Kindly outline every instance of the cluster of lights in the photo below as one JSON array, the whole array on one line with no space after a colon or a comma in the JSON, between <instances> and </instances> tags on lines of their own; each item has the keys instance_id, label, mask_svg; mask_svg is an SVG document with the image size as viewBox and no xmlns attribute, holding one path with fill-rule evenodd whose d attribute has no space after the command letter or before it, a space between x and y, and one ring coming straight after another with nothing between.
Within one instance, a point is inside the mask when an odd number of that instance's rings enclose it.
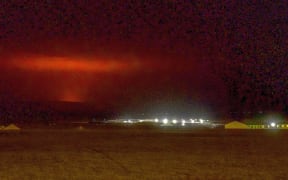
<instances>
[{"instance_id":1,"label":"cluster of lights","mask_svg":"<svg viewBox=\"0 0 288 180\"><path fill-rule=\"evenodd\" d=\"M201 119L179 119L181 120L174 119L170 119L166 118L160 119L157 118L153 119L144 119L146 120L140 119L135 121L130 119L122 121L124 123L128 123L130 124L140 122L138 123L147 122L145 121L150 122L159 123L163 125L179 125L184 126L188 124L204 124L209 122L209 120L205 120L200 118ZM272 123L271 126L273 127Z\"/></svg>"},{"instance_id":2,"label":"cluster of lights","mask_svg":"<svg viewBox=\"0 0 288 180\"><path fill-rule=\"evenodd\" d=\"M133 123L133 121L129 120L126 120L122 122L126 123Z\"/></svg>"},{"instance_id":3,"label":"cluster of lights","mask_svg":"<svg viewBox=\"0 0 288 180\"><path fill-rule=\"evenodd\" d=\"M176 119L168 120L168 118L165 118L161 120L160 121L157 117L154 121L156 123L161 123L165 125L169 125L168 124L172 125L181 124L183 126L185 126L187 124L204 124L209 122L209 120L205 120L200 118L201 119L191 119L187 120L183 119L179 120Z\"/></svg>"}]
</instances>

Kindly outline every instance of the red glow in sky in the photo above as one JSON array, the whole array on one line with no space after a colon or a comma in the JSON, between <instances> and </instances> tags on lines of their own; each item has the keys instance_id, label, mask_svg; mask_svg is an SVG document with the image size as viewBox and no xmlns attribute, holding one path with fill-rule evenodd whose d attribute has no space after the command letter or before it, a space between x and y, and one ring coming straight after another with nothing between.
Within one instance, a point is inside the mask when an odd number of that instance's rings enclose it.
<instances>
[{"instance_id":1,"label":"red glow in sky","mask_svg":"<svg viewBox=\"0 0 288 180\"><path fill-rule=\"evenodd\" d=\"M233 112L240 111L257 111L261 109L283 109L288 113L287 82L287 36L287 15L288 5L286 1L280 3L262 2L242 3L242 1L200 1L196 3L191 1L133 1L109 1L105 0L93 1L87 1L69 2L35 1L4 1L0 6L1 22L4 26L0 26L0 98L9 98L33 100L48 100L91 101L97 104L105 103L123 107L144 104L150 107L161 102L173 104L175 100L188 104L194 101L196 97L212 106Z\"/></svg>"},{"instance_id":2,"label":"red glow in sky","mask_svg":"<svg viewBox=\"0 0 288 180\"><path fill-rule=\"evenodd\" d=\"M65 92L65 89L63 93L59 98L60 101L71 102L82 102L83 100L83 96L82 98L80 94L70 90L66 90Z\"/></svg>"},{"instance_id":3,"label":"red glow in sky","mask_svg":"<svg viewBox=\"0 0 288 180\"><path fill-rule=\"evenodd\" d=\"M18 55L13 58L4 65L9 68L9 74L13 76L20 74L17 83L17 89L12 89L17 92L17 98L50 100L76 102L96 102L100 104L106 103L111 104L125 102L144 101L140 98L162 99L167 96L171 96L167 92L167 87L175 89L176 93L181 95L181 97L187 94L189 88L186 84L193 84L194 91L199 91L199 86L203 87L197 77L200 73L207 83L207 81L203 71L204 68L195 61L195 58L179 63L172 57L163 58L159 57L145 57L138 55L122 55L117 58L115 54L113 58L105 58L97 56L90 57L72 56L25 55L22 56ZM210 74L206 70L205 74ZM145 94L140 97L139 94Z\"/></svg>"},{"instance_id":4,"label":"red glow in sky","mask_svg":"<svg viewBox=\"0 0 288 180\"><path fill-rule=\"evenodd\" d=\"M23 70L34 71L66 71L77 72L81 71L86 72L103 73L107 72L128 71L136 68L137 64L132 62L122 61L109 60L105 59L106 60L100 59L86 59L82 58L62 57L31 57L29 58L25 58L20 61L19 60L19 59L12 61L12 66Z\"/></svg>"}]
</instances>

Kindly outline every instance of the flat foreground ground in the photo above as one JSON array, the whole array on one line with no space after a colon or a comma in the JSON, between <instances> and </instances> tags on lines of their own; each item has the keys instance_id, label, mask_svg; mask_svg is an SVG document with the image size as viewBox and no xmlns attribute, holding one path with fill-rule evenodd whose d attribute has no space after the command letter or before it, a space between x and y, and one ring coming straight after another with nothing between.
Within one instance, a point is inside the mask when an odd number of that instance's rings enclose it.
<instances>
[{"instance_id":1,"label":"flat foreground ground","mask_svg":"<svg viewBox=\"0 0 288 180\"><path fill-rule=\"evenodd\" d=\"M288 175L287 167L288 163L288 140L288 131L259 131L253 130L247 131L203 130L195 130L191 129L181 130L130 128L117 128L99 127L99 128L79 130L22 130L18 132L0 132L0 179L119 179L285 179Z\"/></svg>"}]
</instances>

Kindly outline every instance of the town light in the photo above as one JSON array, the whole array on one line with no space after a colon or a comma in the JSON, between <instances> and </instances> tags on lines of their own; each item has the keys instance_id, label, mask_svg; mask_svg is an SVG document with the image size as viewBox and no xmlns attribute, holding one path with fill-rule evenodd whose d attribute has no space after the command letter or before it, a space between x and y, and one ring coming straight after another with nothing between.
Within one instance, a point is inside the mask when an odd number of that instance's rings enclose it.
<instances>
[{"instance_id":1,"label":"town light","mask_svg":"<svg viewBox=\"0 0 288 180\"><path fill-rule=\"evenodd\" d=\"M185 126L186 121L184 120L182 120L182 126Z\"/></svg>"},{"instance_id":2,"label":"town light","mask_svg":"<svg viewBox=\"0 0 288 180\"><path fill-rule=\"evenodd\" d=\"M168 123L168 119L166 117L164 120L163 118L163 123L166 124Z\"/></svg>"}]
</instances>

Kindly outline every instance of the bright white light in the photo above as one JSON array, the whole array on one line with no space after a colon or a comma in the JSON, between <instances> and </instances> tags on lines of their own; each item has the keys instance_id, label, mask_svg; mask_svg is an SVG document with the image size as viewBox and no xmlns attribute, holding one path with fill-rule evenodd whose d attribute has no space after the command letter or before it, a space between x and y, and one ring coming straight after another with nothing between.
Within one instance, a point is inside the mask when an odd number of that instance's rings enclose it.
<instances>
[{"instance_id":1,"label":"bright white light","mask_svg":"<svg viewBox=\"0 0 288 180\"><path fill-rule=\"evenodd\" d=\"M172 123L175 124L177 123L177 120L173 119L175 120L172 120Z\"/></svg>"},{"instance_id":2,"label":"bright white light","mask_svg":"<svg viewBox=\"0 0 288 180\"><path fill-rule=\"evenodd\" d=\"M157 118L153 121L157 123L160 121L157 119Z\"/></svg>"},{"instance_id":3,"label":"bright white light","mask_svg":"<svg viewBox=\"0 0 288 180\"><path fill-rule=\"evenodd\" d=\"M128 123L132 123L132 121L130 120L128 120Z\"/></svg>"},{"instance_id":4,"label":"bright white light","mask_svg":"<svg viewBox=\"0 0 288 180\"><path fill-rule=\"evenodd\" d=\"M125 121L122 122L127 123L129 122L125 120Z\"/></svg>"},{"instance_id":5,"label":"bright white light","mask_svg":"<svg viewBox=\"0 0 288 180\"><path fill-rule=\"evenodd\" d=\"M269 124L272 126L270 127L275 127L277 125L275 124L277 123L273 122Z\"/></svg>"},{"instance_id":6,"label":"bright white light","mask_svg":"<svg viewBox=\"0 0 288 180\"><path fill-rule=\"evenodd\" d=\"M199 120L201 124L205 121L203 119L199 119Z\"/></svg>"},{"instance_id":7,"label":"bright white light","mask_svg":"<svg viewBox=\"0 0 288 180\"><path fill-rule=\"evenodd\" d=\"M194 119L190 119L191 123L194 123L195 122Z\"/></svg>"},{"instance_id":8,"label":"bright white light","mask_svg":"<svg viewBox=\"0 0 288 180\"><path fill-rule=\"evenodd\" d=\"M184 126L185 126L186 121L184 120L183 119L181 125Z\"/></svg>"},{"instance_id":9,"label":"bright white light","mask_svg":"<svg viewBox=\"0 0 288 180\"><path fill-rule=\"evenodd\" d=\"M168 123L168 119L166 117L164 120L163 118L163 123L166 124Z\"/></svg>"},{"instance_id":10,"label":"bright white light","mask_svg":"<svg viewBox=\"0 0 288 180\"><path fill-rule=\"evenodd\" d=\"M139 122L143 122L143 120L139 120Z\"/></svg>"}]
</instances>

